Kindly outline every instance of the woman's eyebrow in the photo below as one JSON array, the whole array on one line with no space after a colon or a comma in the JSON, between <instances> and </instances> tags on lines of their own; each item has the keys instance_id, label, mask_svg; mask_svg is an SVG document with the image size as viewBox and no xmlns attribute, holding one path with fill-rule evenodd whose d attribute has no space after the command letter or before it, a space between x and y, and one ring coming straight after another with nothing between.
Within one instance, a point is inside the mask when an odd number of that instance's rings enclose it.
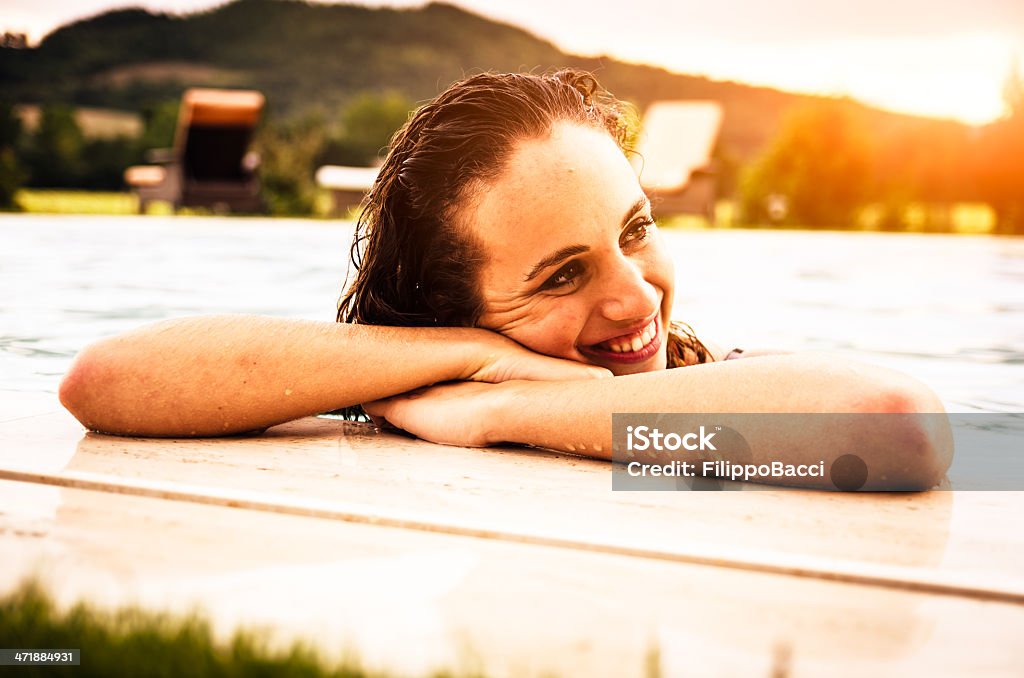
<instances>
[{"instance_id":1,"label":"woman's eyebrow","mask_svg":"<svg viewBox=\"0 0 1024 678\"><path fill-rule=\"evenodd\" d=\"M543 270L560 262L572 256L589 251L589 246L578 244L564 247L546 256L537 263L524 278L524 282L529 282L539 275Z\"/></svg>"},{"instance_id":2,"label":"woman's eyebrow","mask_svg":"<svg viewBox=\"0 0 1024 678\"><path fill-rule=\"evenodd\" d=\"M571 245L562 248L550 254L539 261L524 278L524 282L528 282L534 279L545 269L559 263L572 256L589 251L589 247L585 245ZM624 229L635 214L649 207L649 198L645 194L634 202L626 212L620 227Z\"/></svg>"},{"instance_id":3,"label":"woman's eyebrow","mask_svg":"<svg viewBox=\"0 0 1024 678\"><path fill-rule=\"evenodd\" d=\"M643 195L634 202L626 213L620 226L624 229L634 215L645 209L649 209L650 203L649 198L645 195Z\"/></svg>"}]
</instances>

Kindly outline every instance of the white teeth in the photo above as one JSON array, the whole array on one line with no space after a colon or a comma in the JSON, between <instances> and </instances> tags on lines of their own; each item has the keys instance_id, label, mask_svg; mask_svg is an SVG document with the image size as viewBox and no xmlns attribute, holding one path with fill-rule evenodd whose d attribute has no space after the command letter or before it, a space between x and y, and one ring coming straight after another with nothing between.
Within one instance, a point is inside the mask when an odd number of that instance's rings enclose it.
<instances>
[{"instance_id":1,"label":"white teeth","mask_svg":"<svg viewBox=\"0 0 1024 678\"><path fill-rule=\"evenodd\" d=\"M633 352L639 351L643 348L651 343L655 337L656 327L654 321L639 334L630 339L604 342L604 346L609 350L616 353Z\"/></svg>"}]
</instances>

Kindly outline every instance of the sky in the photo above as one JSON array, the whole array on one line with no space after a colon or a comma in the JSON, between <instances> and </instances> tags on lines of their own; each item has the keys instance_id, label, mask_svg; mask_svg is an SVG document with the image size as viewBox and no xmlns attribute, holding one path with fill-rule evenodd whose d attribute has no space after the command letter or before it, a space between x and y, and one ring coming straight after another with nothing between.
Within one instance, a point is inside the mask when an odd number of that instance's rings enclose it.
<instances>
[{"instance_id":1,"label":"sky","mask_svg":"<svg viewBox=\"0 0 1024 678\"><path fill-rule=\"evenodd\" d=\"M1012 63L1024 64L1024 0L711 0L633 0L627 3L592 0L448 0L471 11L523 27L568 52L585 55L606 55L628 61L659 65L678 72L818 94L850 96L881 108L981 124L1003 115L1002 90ZM216 0L0 0L0 30L26 32L33 42L63 23L119 6L132 5L163 11L190 12L222 4ZM424 4L419 0L365 0L359 4L406 7Z\"/></svg>"}]
</instances>

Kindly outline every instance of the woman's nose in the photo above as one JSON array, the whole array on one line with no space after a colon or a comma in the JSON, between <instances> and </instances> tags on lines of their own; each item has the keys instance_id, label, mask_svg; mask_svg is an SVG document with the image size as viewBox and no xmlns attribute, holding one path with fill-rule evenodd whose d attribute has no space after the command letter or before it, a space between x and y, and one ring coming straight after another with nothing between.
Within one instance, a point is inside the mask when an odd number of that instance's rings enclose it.
<instances>
[{"instance_id":1,"label":"woman's nose","mask_svg":"<svg viewBox=\"0 0 1024 678\"><path fill-rule=\"evenodd\" d=\"M658 308L660 301L657 288L645 279L642 269L633 261L625 257L620 257L607 269L600 286L601 299L599 303L601 312L607 319L618 322L648 319Z\"/></svg>"}]
</instances>

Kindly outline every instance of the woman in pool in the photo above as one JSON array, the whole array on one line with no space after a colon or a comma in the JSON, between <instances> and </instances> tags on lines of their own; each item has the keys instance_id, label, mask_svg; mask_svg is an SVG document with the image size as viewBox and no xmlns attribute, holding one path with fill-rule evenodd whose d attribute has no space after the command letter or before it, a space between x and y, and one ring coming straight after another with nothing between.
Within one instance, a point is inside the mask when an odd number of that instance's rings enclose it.
<instances>
[{"instance_id":1,"label":"woman in pool","mask_svg":"<svg viewBox=\"0 0 1024 678\"><path fill-rule=\"evenodd\" d=\"M554 75L482 74L459 82L419 110L396 135L358 224L352 256L358 274L340 302L337 324L245 316L202 317L167 321L98 342L82 352L61 385L60 400L88 428L115 434L154 436L211 436L253 431L312 414L360 405L371 415L428 440L471 447L514 442L610 459L613 412L901 412L943 412L938 398L920 383L892 371L815 355L728 354L671 320L675 275L651 215L651 207L625 155L626 124L621 109L588 74L564 71ZM912 422L890 433L903 443L859 450L869 469L868 487L928 488L940 481L950 461L941 435ZM820 435L809 432L780 453L791 463L815 462L823 455ZM858 432L833 430L827 443ZM753 440L754 462L764 459Z\"/></svg>"}]
</instances>

